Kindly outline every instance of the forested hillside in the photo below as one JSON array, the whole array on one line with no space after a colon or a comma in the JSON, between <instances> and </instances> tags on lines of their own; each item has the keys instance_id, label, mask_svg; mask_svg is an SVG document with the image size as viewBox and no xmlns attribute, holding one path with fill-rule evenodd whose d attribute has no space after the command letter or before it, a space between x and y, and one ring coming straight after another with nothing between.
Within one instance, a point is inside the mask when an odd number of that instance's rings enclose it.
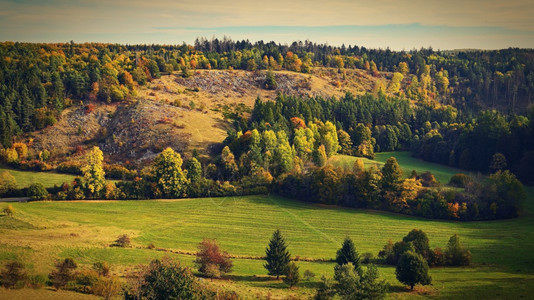
<instances>
[{"instance_id":1,"label":"forested hillside","mask_svg":"<svg viewBox=\"0 0 534 300\"><path fill-rule=\"evenodd\" d=\"M164 74L179 71L187 78L194 69L240 69L252 71L271 69L310 73L315 67L334 67L343 75L341 81L332 84L339 85L348 80L343 70L355 68L363 70L376 78L389 80L376 80L374 90L388 92L418 103L433 105L437 103L452 105L469 115L482 109L495 108L505 113L524 113L526 106L530 103L534 89L534 50L512 49L494 51L442 52L426 49L398 52L387 50L368 49L356 46L343 47L297 42L290 45L259 42L252 44L248 41L210 40L200 39L192 46L92 44L34 44L5 42L0 44L0 141L4 147L10 146L14 137L21 133L43 128L55 123L62 109L80 101L95 100L110 102L126 100L136 96L136 87Z\"/></svg>"}]
</instances>

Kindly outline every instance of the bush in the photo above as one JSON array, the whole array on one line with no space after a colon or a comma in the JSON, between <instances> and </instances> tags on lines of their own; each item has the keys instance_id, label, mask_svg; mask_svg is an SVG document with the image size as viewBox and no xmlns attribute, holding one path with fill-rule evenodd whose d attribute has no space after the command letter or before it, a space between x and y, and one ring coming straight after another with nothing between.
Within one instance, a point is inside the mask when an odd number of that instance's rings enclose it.
<instances>
[{"instance_id":1,"label":"bush","mask_svg":"<svg viewBox=\"0 0 534 300\"><path fill-rule=\"evenodd\" d=\"M289 263L288 268L286 275L283 279L284 283L288 284L291 287L295 286L300 280L300 275L298 266L293 262Z\"/></svg>"},{"instance_id":2,"label":"bush","mask_svg":"<svg viewBox=\"0 0 534 300\"><path fill-rule=\"evenodd\" d=\"M110 268L107 262L97 262L93 264L93 270L97 272L99 276L101 276L106 277L110 275Z\"/></svg>"},{"instance_id":3,"label":"bush","mask_svg":"<svg viewBox=\"0 0 534 300\"><path fill-rule=\"evenodd\" d=\"M141 275L142 280L139 289L138 293L141 297L151 299L199 299L202 292L201 288L196 278L188 268L182 267L179 263L174 261L168 257L165 257L160 260L153 260L145 271Z\"/></svg>"},{"instance_id":4,"label":"bush","mask_svg":"<svg viewBox=\"0 0 534 300\"><path fill-rule=\"evenodd\" d=\"M7 207L2 210L3 213L8 216L12 216L15 212L15 210L11 204L10 203Z\"/></svg>"},{"instance_id":5,"label":"bush","mask_svg":"<svg viewBox=\"0 0 534 300\"><path fill-rule=\"evenodd\" d=\"M221 274L228 273L232 271L233 263L228 257L228 253L221 251L215 240L205 239L198 245L198 251L196 255L197 257L195 263L199 268L199 272L208 277L213 278L218 278Z\"/></svg>"},{"instance_id":6,"label":"bush","mask_svg":"<svg viewBox=\"0 0 534 300\"><path fill-rule=\"evenodd\" d=\"M115 242L112 246L115 246L124 248L129 247L131 246L131 242L130 237L126 234L122 234L124 235L119 236Z\"/></svg>"},{"instance_id":7,"label":"bush","mask_svg":"<svg viewBox=\"0 0 534 300\"><path fill-rule=\"evenodd\" d=\"M47 199L49 195L47 189L40 183L33 183L28 189L28 196L32 198L34 200L42 200Z\"/></svg>"},{"instance_id":8,"label":"bush","mask_svg":"<svg viewBox=\"0 0 534 300\"><path fill-rule=\"evenodd\" d=\"M48 276L54 288L58 289L63 288L70 282L74 279L74 271L77 267L77 265L71 258L67 258L63 261L58 261L55 265L56 269L51 272Z\"/></svg>"},{"instance_id":9,"label":"bush","mask_svg":"<svg viewBox=\"0 0 534 300\"><path fill-rule=\"evenodd\" d=\"M471 261L471 252L465 248L460 242L460 239L457 233L450 238L448 243L447 248L445 252L445 261L447 265L454 266L466 266L470 265Z\"/></svg>"},{"instance_id":10,"label":"bush","mask_svg":"<svg viewBox=\"0 0 534 300\"><path fill-rule=\"evenodd\" d=\"M12 261L5 264L5 268L0 274L2 285L6 288L22 288L24 285L24 281L27 277L24 269L24 265L20 262L16 261Z\"/></svg>"},{"instance_id":11,"label":"bush","mask_svg":"<svg viewBox=\"0 0 534 300\"><path fill-rule=\"evenodd\" d=\"M93 284L93 294L102 297L107 300L115 297L119 294L122 289L122 286L119 279L114 276L110 277L99 277L97 281Z\"/></svg>"}]
</instances>

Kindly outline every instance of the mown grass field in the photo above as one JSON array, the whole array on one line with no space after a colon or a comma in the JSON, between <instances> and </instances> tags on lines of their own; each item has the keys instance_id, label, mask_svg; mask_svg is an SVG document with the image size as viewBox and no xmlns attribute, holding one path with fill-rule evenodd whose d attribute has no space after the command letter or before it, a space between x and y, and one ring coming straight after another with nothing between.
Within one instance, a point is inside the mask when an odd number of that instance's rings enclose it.
<instances>
[{"instance_id":1,"label":"mown grass field","mask_svg":"<svg viewBox=\"0 0 534 300\"><path fill-rule=\"evenodd\" d=\"M329 163L336 167L351 168L357 159L362 159L366 168L373 165L381 168L388 158L395 157L404 173L405 178L411 175L412 170L415 170L419 173L429 171L435 176L438 181L444 185L448 183L452 175L459 173L471 174L467 171L429 162L413 157L410 152L383 152L379 153L376 153L374 161L370 159L344 155L337 155L330 158Z\"/></svg>"},{"instance_id":2,"label":"mown grass field","mask_svg":"<svg viewBox=\"0 0 534 300\"><path fill-rule=\"evenodd\" d=\"M251 256L262 256L271 234L276 228L280 228L287 239L292 256L320 259L333 259L345 236L351 236L360 253L370 252L376 255L388 239L399 240L414 227L424 230L430 238L431 247L444 247L450 236L458 232L473 254L474 266L465 268L432 268L433 286L419 287L412 293L396 281L393 267L379 266L380 274L392 284L391 298L429 297L434 298L529 298L534 292L534 217L529 213L512 220L467 223L436 221L379 212L320 206L297 202L274 196L235 197L150 201L34 202L13 204L17 211L14 217L0 217L0 260L20 259L26 263L31 273L44 274L49 272L55 259L71 257L84 266L99 261L108 261L116 273L123 274L136 265L163 256L166 252L144 249L150 243L169 250L195 251L198 243L204 238L216 238L223 249L234 255ZM303 282L297 289L288 290L286 284L267 278L262 260L234 259L235 268L231 280L221 280L210 283L235 289L248 298L266 297L269 293L273 298L283 298L289 295L305 297L312 295L322 274L333 276L333 263L298 262L302 273L307 268L318 275L309 282ZM124 233L132 235L134 248L125 249L109 247L117 236ZM170 254L186 265L193 265L194 256L180 254ZM530 188L528 206L531 211L534 203L534 194ZM0 299L5 291L0 289Z\"/></svg>"},{"instance_id":3,"label":"mown grass field","mask_svg":"<svg viewBox=\"0 0 534 300\"><path fill-rule=\"evenodd\" d=\"M27 187L34 183L40 183L47 187L52 187L55 185L60 185L65 182L71 182L76 177L73 175L56 173L52 172L42 172L26 171L22 171L4 167L0 165L0 173L7 171L13 176L15 177L18 187L21 188Z\"/></svg>"}]
</instances>

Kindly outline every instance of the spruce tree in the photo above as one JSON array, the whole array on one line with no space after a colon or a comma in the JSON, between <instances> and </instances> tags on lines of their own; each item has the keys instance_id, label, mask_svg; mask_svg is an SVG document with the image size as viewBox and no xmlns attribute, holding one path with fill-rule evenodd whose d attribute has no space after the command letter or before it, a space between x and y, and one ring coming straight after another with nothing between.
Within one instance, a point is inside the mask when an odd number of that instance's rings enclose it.
<instances>
[{"instance_id":1,"label":"spruce tree","mask_svg":"<svg viewBox=\"0 0 534 300\"><path fill-rule=\"evenodd\" d=\"M280 275L284 275L287 273L288 267L290 260L290 254L287 250L286 243L279 229L277 229L273 234L273 235L266 250L266 259L267 263L263 266L268 270L269 275L277 276L278 280Z\"/></svg>"},{"instance_id":2,"label":"spruce tree","mask_svg":"<svg viewBox=\"0 0 534 300\"><path fill-rule=\"evenodd\" d=\"M353 265L356 270L360 269L360 260L359 255L356 250L353 241L348 237L346 237L343 243L341 248L337 251L336 257L336 261L338 265L342 265L350 263L354 264Z\"/></svg>"}]
</instances>

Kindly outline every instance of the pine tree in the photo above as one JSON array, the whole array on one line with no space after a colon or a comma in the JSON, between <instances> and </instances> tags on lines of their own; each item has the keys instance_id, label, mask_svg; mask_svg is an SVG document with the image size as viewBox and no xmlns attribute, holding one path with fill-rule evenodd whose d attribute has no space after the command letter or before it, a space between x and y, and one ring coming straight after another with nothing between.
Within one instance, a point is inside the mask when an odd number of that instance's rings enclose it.
<instances>
[{"instance_id":1,"label":"pine tree","mask_svg":"<svg viewBox=\"0 0 534 300\"><path fill-rule=\"evenodd\" d=\"M287 273L288 267L290 260L290 254L287 250L286 243L279 229L277 229L273 234L273 235L266 250L266 262L267 262L264 266L268 271L268 275L276 275L278 280L280 275L283 275Z\"/></svg>"},{"instance_id":2,"label":"pine tree","mask_svg":"<svg viewBox=\"0 0 534 300\"><path fill-rule=\"evenodd\" d=\"M346 237L343 243L341 248L337 251L336 257L336 261L338 265L343 265L348 263L352 263L353 264L355 269L359 269L360 267L360 260L359 255L356 250L353 241L348 237Z\"/></svg>"}]
</instances>

